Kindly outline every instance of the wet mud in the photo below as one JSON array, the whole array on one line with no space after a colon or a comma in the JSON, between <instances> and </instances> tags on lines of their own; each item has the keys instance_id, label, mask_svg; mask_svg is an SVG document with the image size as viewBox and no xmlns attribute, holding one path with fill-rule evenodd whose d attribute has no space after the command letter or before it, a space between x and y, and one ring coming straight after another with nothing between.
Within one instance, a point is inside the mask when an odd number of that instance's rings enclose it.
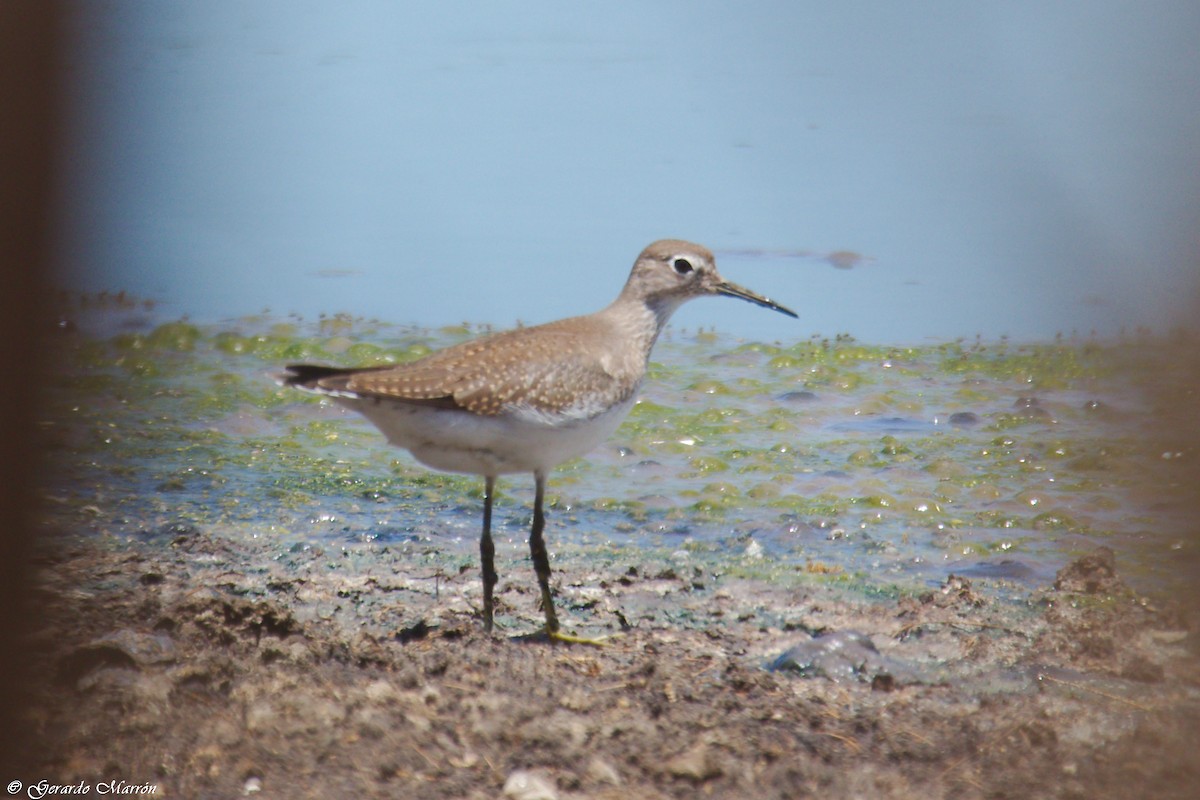
<instances>
[{"instance_id":1,"label":"wet mud","mask_svg":"<svg viewBox=\"0 0 1200 800\"><path fill-rule=\"evenodd\" d=\"M281 569L270 553L181 526L169 540L101 548L93 541L67 537L43 557L37 598L49 619L34 648L42 678L29 709L28 781L49 776L59 784L155 785L158 797L670 798L713 797L1067 798L1192 797L1200 776L1194 749L1200 729L1196 620L1186 608L1140 597L1122 583L1110 552L1089 553L1061 570L1054 585L1032 591L1020 602L990 601L957 576L922 595L870 602L822 585L790 590L744 579L696 578L658 564L581 574L561 567L556 582L565 625L583 633L612 632L602 646L552 644L532 635L539 615L531 581L501 581L499 596L517 629L484 636L472 597L474 573L402 608L405 582L429 583L397 560L371 579L330 568ZM354 613L363 593L385 593L395 602L388 616Z\"/></svg>"}]
</instances>

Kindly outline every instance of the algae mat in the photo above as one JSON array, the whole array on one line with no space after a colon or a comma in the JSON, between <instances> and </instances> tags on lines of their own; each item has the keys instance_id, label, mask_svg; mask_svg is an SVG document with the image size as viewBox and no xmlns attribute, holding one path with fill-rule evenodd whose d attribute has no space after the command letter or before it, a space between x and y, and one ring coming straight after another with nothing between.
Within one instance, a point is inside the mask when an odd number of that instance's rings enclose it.
<instances>
[{"instance_id":1,"label":"algae mat","mask_svg":"<svg viewBox=\"0 0 1200 800\"><path fill-rule=\"evenodd\" d=\"M951 573L972 577L1000 592L1043 584L1069 560L1101 544L1118 551L1126 579L1143 591L1173 592L1188 581L1186 566L1199 563L1196 538L1187 525L1191 461L1186 437L1195 404L1168 348L1146 340L1025 344L958 342L911 348L868 346L845 337L784 344L740 342L712 333L669 332L659 346L640 401L619 431L592 455L562 466L551 477L549 544L558 559L573 555L610 564L643 552L713 572L751 575L774 581L832 581L881 592L909 592L940 583ZM313 546L365 557L382 549L404 552L447 574L473 563L481 480L426 471L353 414L275 385L269 373L294 360L363 365L406 361L473 334L464 328L427 332L337 317L310 324L249 320L210 329L180 321L100 339L64 334L58 375L42 421L53 463L46 486L56 523L119 539L145 537L174 524L204 525L232 538L266 539L284 553ZM513 569L523 569L532 480L517 475L502 481L498 516L500 557Z\"/></svg>"}]
</instances>

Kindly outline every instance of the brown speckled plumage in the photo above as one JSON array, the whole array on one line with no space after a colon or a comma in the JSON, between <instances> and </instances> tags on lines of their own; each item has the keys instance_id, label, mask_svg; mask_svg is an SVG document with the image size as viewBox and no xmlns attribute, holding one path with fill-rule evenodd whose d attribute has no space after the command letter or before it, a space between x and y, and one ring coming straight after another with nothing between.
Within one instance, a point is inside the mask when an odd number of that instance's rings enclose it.
<instances>
[{"instance_id":1,"label":"brown speckled plumage","mask_svg":"<svg viewBox=\"0 0 1200 800\"><path fill-rule=\"evenodd\" d=\"M612 330L587 316L491 335L440 350L414 362L380 368L340 370L324 374L298 374L292 383L316 391L457 407L479 415L492 416L522 405L543 413L560 414L580 409L581 403L599 411L629 397L641 376L615 366L619 359L604 360L595 350L593 336L602 341Z\"/></svg>"}]
</instances>

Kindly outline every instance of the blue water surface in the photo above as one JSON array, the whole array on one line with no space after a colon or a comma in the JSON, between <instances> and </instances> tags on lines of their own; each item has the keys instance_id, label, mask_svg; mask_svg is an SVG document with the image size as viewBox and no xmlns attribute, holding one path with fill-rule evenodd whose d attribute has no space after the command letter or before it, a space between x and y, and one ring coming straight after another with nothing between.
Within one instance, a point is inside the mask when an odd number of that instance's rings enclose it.
<instances>
[{"instance_id":1,"label":"blue water surface","mask_svg":"<svg viewBox=\"0 0 1200 800\"><path fill-rule=\"evenodd\" d=\"M421 325L536 322L596 309L615 296L637 251L656 237L688 237L717 249L725 275L798 309L800 325L738 304L692 304L676 318L681 327L709 326L765 340L847 332L867 341L897 343L975 335L1046 339L1056 334L1178 325L1195 279L1200 198L1200 6L1190 2L762 3L346 3L84 0L71 6L67 56L68 150L62 169L65 280L73 289L129 291L158 301L167 313L212 321L270 309L280 314L350 313Z\"/></svg>"}]
</instances>

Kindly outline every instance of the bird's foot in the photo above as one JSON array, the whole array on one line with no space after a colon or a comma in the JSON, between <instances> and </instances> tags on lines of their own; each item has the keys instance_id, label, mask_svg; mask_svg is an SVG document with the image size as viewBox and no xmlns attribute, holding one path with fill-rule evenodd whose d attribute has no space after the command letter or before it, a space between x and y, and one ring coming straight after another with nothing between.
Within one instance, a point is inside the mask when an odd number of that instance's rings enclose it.
<instances>
[{"instance_id":1,"label":"bird's foot","mask_svg":"<svg viewBox=\"0 0 1200 800\"><path fill-rule=\"evenodd\" d=\"M547 630L545 635L553 642L560 642L568 644L578 644L602 647L608 646L608 636L602 636L594 638L576 636L565 633L560 630L551 631Z\"/></svg>"},{"instance_id":2,"label":"bird's foot","mask_svg":"<svg viewBox=\"0 0 1200 800\"><path fill-rule=\"evenodd\" d=\"M604 647L610 644L610 636L606 635L594 638L577 636L554 629L543 628L535 632L524 634L513 637L514 640L529 642L543 642L586 645L600 647Z\"/></svg>"}]
</instances>

